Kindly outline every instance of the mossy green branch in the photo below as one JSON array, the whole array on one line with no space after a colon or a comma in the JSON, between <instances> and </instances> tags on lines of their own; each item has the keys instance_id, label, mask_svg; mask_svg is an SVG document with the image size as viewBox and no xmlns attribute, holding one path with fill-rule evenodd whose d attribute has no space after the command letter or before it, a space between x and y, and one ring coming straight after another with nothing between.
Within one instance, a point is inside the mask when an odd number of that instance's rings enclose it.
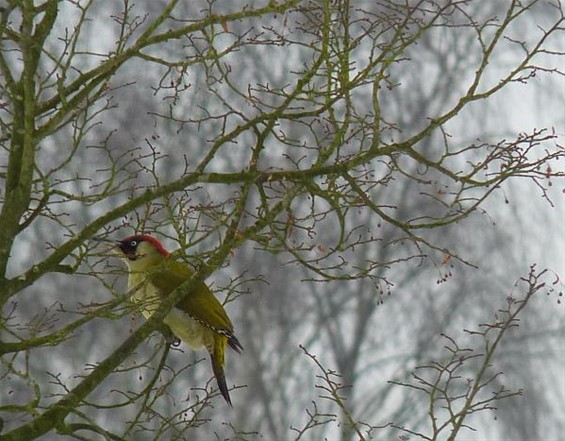
<instances>
[{"instance_id":1,"label":"mossy green branch","mask_svg":"<svg viewBox=\"0 0 565 441\"><path fill-rule=\"evenodd\" d=\"M13 121L7 171L5 197L0 216L0 277L4 277L6 270L13 242L20 230L20 220L28 208L31 198L32 181L35 168L35 154L37 146L37 141L35 137L35 121L36 89L35 78L45 40L56 19L57 13L57 4L56 0L50 0L40 23L34 27L37 14L33 1L23 1L22 6L22 18L21 31L19 43L22 61L22 70L20 78L11 85L13 104ZM6 65L4 70L9 69Z\"/></svg>"}]
</instances>

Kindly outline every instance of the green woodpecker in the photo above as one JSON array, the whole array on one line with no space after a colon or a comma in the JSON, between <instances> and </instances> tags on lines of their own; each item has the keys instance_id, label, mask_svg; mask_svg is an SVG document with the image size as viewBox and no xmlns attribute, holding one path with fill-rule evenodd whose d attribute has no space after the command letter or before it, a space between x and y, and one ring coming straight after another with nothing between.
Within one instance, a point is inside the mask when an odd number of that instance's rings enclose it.
<instances>
[{"instance_id":1,"label":"green woodpecker","mask_svg":"<svg viewBox=\"0 0 565 441\"><path fill-rule=\"evenodd\" d=\"M222 305L204 282L200 282L177 303L163 320L177 337L195 350L205 348L210 354L213 371L217 381L220 392L228 404L232 405L228 390L224 373L225 349L228 345L239 354L243 348L234 334L234 327ZM193 275L193 270L186 264L175 260L157 239L147 234L141 234L128 237L116 243L116 251L127 265L129 270L128 287L134 302L139 304L144 317L149 318L159 307L162 300Z\"/></svg>"}]
</instances>

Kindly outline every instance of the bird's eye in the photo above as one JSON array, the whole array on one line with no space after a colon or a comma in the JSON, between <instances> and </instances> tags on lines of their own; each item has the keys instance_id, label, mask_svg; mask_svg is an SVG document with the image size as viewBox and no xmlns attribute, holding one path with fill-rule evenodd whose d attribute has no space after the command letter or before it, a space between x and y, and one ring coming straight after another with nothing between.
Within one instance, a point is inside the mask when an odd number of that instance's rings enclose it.
<instances>
[{"instance_id":1,"label":"bird's eye","mask_svg":"<svg viewBox=\"0 0 565 441\"><path fill-rule=\"evenodd\" d=\"M132 240L129 242L129 246L132 248L133 248L137 247L138 243L138 241L136 240Z\"/></svg>"}]
</instances>

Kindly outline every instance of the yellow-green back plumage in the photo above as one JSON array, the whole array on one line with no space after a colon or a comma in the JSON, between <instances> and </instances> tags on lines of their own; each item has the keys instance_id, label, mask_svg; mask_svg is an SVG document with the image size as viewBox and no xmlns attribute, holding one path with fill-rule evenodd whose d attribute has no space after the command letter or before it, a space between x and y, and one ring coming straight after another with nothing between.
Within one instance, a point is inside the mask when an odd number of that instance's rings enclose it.
<instances>
[{"instance_id":1,"label":"yellow-green back plumage","mask_svg":"<svg viewBox=\"0 0 565 441\"><path fill-rule=\"evenodd\" d=\"M233 326L223 307L208 287L204 282L200 282L176 305L193 318L214 329L221 330L233 331ZM177 261L171 256L164 258L163 262L150 272L149 278L150 282L157 288L162 296L166 296L170 294L183 283L187 281L194 274L188 264Z\"/></svg>"}]
</instances>

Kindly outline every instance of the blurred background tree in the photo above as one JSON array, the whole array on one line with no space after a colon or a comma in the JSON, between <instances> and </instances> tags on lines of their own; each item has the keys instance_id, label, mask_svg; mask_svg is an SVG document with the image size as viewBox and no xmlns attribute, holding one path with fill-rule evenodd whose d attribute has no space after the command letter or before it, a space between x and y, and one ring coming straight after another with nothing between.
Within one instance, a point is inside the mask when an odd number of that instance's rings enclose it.
<instances>
[{"instance_id":1,"label":"blurred background tree","mask_svg":"<svg viewBox=\"0 0 565 441\"><path fill-rule=\"evenodd\" d=\"M563 7L560 1L318 1L252 2L159 1L149 2L6 1L1 10L0 96L2 207L0 214L1 383L0 414L4 439L337 439L392 439L410 434L423 439L556 439L564 429L563 318L549 301L531 296L563 272L563 205L559 195L563 174ZM242 356L228 355L227 374L235 409L225 409L203 357L181 346L169 348L152 323L145 323L127 301L123 266L90 238L99 235L118 239L138 231L155 234L201 271L228 309L245 350ZM422 395L409 384L419 366L451 367L453 353L462 360L466 383L453 392L483 400L486 412L464 405L464 420L431 411L443 386L432 383ZM463 331L490 322L506 339L491 358L482 357L476 334ZM471 394L486 365L492 373L481 397ZM525 302L529 305L517 331L514 314ZM442 421L459 421L440 432L435 426ZM488 355L494 338L481 334ZM534 262L555 272L532 271ZM527 288L513 285L522 276ZM457 403L456 394L443 401Z\"/></svg>"}]
</instances>

